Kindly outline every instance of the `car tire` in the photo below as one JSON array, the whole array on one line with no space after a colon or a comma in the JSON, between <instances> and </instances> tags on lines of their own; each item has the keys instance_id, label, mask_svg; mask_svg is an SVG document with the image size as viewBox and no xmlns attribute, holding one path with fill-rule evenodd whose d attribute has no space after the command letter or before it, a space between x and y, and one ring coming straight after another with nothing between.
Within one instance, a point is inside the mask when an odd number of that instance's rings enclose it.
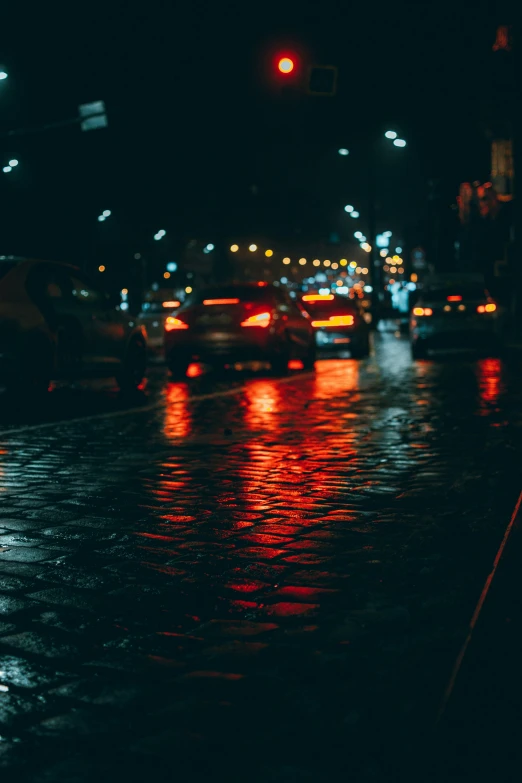
<instances>
[{"instance_id":1,"label":"car tire","mask_svg":"<svg viewBox=\"0 0 522 783\"><path fill-rule=\"evenodd\" d=\"M184 359L179 358L175 359L168 360L168 365L170 376L173 381L185 380L190 362L191 361Z\"/></svg>"},{"instance_id":2,"label":"car tire","mask_svg":"<svg viewBox=\"0 0 522 783\"><path fill-rule=\"evenodd\" d=\"M269 359L271 367L272 373L277 376L283 376L287 375L289 371L289 367L288 367L291 356L290 345L287 337L285 344L279 352L274 352Z\"/></svg>"},{"instance_id":3,"label":"car tire","mask_svg":"<svg viewBox=\"0 0 522 783\"><path fill-rule=\"evenodd\" d=\"M364 359L369 357L370 353L370 347L369 338L365 337L367 338L360 343L353 344L351 348L351 358L359 360Z\"/></svg>"},{"instance_id":4,"label":"car tire","mask_svg":"<svg viewBox=\"0 0 522 783\"><path fill-rule=\"evenodd\" d=\"M147 350L145 342L139 338L135 338L129 345L120 370L116 376L116 381L119 388L123 393L135 392L142 382L146 374L147 360Z\"/></svg>"},{"instance_id":5,"label":"car tire","mask_svg":"<svg viewBox=\"0 0 522 783\"><path fill-rule=\"evenodd\" d=\"M306 371L313 371L315 368L315 364L317 357L317 349L314 341L310 345L307 353L303 360L303 369Z\"/></svg>"},{"instance_id":6,"label":"car tire","mask_svg":"<svg viewBox=\"0 0 522 783\"><path fill-rule=\"evenodd\" d=\"M411 345L411 355L414 360L423 359L427 357L427 349L423 341L418 340Z\"/></svg>"}]
</instances>

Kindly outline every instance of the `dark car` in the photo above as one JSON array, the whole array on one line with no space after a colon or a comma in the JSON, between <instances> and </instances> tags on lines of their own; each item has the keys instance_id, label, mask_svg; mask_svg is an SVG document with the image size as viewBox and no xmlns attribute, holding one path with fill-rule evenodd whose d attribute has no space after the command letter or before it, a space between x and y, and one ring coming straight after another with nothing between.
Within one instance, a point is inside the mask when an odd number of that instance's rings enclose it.
<instances>
[{"instance_id":1,"label":"dark car","mask_svg":"<svg viewBox=\"0 0 522 783\"><path fill-rule=\"evenodd\" d=\"M426 288L419 293L410 314L410 329L412 356L416 359L425 357L429 349L475 348L495 355L501 347L503 322L501 309L481 283L462 283L456 282L449 285Z\"/></svg>"},{"instance_id":2,"label":"dark car","mask_svg":"<svg viewBox=\"0 0 522 783\"><path fill-rule=\"evenodd\" d=\"M51 262L9 257L2 257L0 261L0 387L12 392L21 393L47 390L51 380L72 380L90 377L115 377L121 389L129 390L137 387L143 379L146 365L146 333L130 317L117 309L106 293L75 267Z\"/></svg>"},{"instance_id":3,"label":"dark car","mask_svg":"<svg viewBox=\"0 0 522 783\"><path fill-rule=\"evenodd\" d=\"M369 326L364 317L364 313L358 304L347 299L333 294L307 294L302 297L302 304L309 313L316 336L317 347L322 351L332 351L349 350L352 357L358 359L367 357L370 351L369 332Z\"/></svg>"},{"instance_id":4,"label":"dark car","mask_svg":"<svg viewBox=\"0 0 522 783\"><path fill-rule=\"evenodd\" d=\"M302 359L305 369L313 369L315 358L315 337L308 314L289 295L284 289L265 283L254 284L233 284L210 288L193 296L177 311L175 316L169 316L165 323L165 353L167 362L173 377L184 377L191 361L223 365L258 360L270 362L275 373L282 374L287 371L289 359Z\"/></svg>"}]
</instances>

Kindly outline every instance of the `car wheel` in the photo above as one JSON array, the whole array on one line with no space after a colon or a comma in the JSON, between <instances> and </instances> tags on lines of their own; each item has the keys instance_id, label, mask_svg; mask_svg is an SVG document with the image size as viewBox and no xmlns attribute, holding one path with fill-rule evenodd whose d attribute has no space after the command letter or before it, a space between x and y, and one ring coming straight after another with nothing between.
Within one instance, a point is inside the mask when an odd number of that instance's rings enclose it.
<instances>
[{"instance_id":1,"label":"car wheel","mask_svg":"<svg viewBox=\"0 0 522 783\"><path fill-rule=\"evenodd\" d=\"M354 359L363 359L367 358L370 354L370 347L369 338L365 337L367 338L360 343L354 343L351 347L351 357Z\"/></svg>"},{"instance_id":2,"label":"car wheel","mask_svg":"<svg viewBox=\"0 0 522 783\"><path fill-rule=\"evenodd\" d=\"M169 360L168 365L170 375L172 380L185 380L190 361L182 358L178 358Z\"/></svg>"},{"instance_id":3,"label":"car wheel","mask_svg":"<svg viewBox=\"0 0 522 783\"><path fill-rule=\"evenodd\" d=\"M427 356L427 349L423 341L419 340L411 344L411 353L414 360L426 358Z\"/></svg>"},{"instance_id":4,"label":"car wheel","mask_svg":"<svg viewBox=\"0 0 522 783\"><path fill-rule=\"evenodd\" d=\"M317 358L317 351L315 343L315 339L310 345L307 353L303 361L303 366L304 370L312 371L315 367L315 363Z\"/></svg>"},{"instance_id":5,"label":"car wheel","mask_svg":"<svg viewBox=\"0 0 522 783\"><path fill-rule=\"evenodd\" d=\"M146 346L143 340L137 338L132 341L128 347L120 372L116 375L116 381L119 387L122 392L129 392L136 391L145 377L147 361L147 351Z\"/></svg>"},{"instance_id":6,"label":"car wheel","mask_svg":"<svg viewBox=\"0 0 522 783\"><path fill-rule=\"evenodd\" d=\"M288 367L291 356L290 345L287 338L286 341L282 346L280 351L276 353L274 352L269 360L273 374L279 376L287 375L289 371L289 367Z\"/></svg>"}]
</instances>

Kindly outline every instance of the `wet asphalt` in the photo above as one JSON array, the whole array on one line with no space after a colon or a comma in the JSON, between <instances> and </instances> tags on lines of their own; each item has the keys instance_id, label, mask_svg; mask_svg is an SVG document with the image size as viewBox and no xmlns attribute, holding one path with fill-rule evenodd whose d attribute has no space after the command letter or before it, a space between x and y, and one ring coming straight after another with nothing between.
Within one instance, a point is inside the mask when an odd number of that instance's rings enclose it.
<instances>
[{"instance_id":1,"label":"wet asphalt","mask_svg":"<svg viewBox=\"0 0 522 783\"><path fill-rule=\"evenodd\" d=\"M377 334L371 359L359 362L346 358L320 359L314 374L293 370L288 378L276 379L265 372L194 373L186 382L169 383L163 368L155 365L142 392L124 399L109 384L53 389L38 408L1 409L0 425L0 768L5 779L76 782L122 779L130 781L211 779L260 783L334 780L404 780L413 770L418 780L419 747L438 753L431 741L434 719L469 622L521 488L522 387L519 356L490 359L462 353L413 363L406 338L392 332Z\"/></svg>"}]
</instances>

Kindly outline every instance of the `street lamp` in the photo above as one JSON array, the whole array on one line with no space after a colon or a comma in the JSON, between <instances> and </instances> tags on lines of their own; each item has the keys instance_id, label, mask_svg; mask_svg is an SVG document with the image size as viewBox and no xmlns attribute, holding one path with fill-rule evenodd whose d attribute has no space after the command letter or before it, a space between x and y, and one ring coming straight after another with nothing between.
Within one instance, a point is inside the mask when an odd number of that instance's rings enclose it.
<instances>
[{"instance_id":1,"label":"street lamp","mask_svg":"<svg viewBox=\"0 0 522 783\"><path fill-rule=\"evenodd\" d=\"M387 139L393 140L397 139L398 134L395 131L389 130L384 134Z\"/></svg>"},{"instance_id":2,"label":"street lamp","mask_svg":"<svg viewBox=\"0 0 522 783\"><path fill-rule=\"evenodd\" d=\"M4 173L8 173L12 171L12 167L8 165L6 166L4 166L2 170L3 170Z\"/></svg>"},{"instance_id":3,"label":"street lamp","mask_svg":"<svg viewBox=\"0 0 522 783\"><path fill-rule=\"evenodd\" d=\"M354 209L354 207L353 206L348 204L344 207L344 211L348 213L353 213Z\"/></svg>"},{"instance_id":4,"label":"street lamp","mask_svg":"<svg viewBox=\"0 0 522 783\"><path fill-rule=\"evenodd\" d=\"M406 146L407 144L405 140L396 138L393 142L394 146L401 148L407 147Z\"/></svg>"},{"instance_id":5,"label":"street lamp","mask_svg":"<svg viewBox=\"0 0 522 783\"><path fill-rule=\"evenodd\" d=\"M111 211L109 210L104 210L102 213L102 215L106 218L110 216L111 215Z\"/></svg>"},{"instance_id":6,"label":"street lamp","mask_svg":"<svg viewBox=\"0 0 522 783\"><path fill-rule=\"evenodd\" d=\"M11 167L15 167L19 165L19 161L16 159L13 159L9 160L9 166Z\"/></svg>"},{"instance_id":7,"label":"street lamp","mask_svg":"<svg viewBox=\"0 0 522 783\"><path fill-rule=\"evenodd\" d=\"M351 218L355 219L359 218L360 214L359 212L354 210L354 211L351 212L350 215Z\"/></svg>"},{"instance_id":8,"label":"street lamp","mask_svg":"<svg viewBox=\"0 0 522 783\"><path fill-rule=\"evenodd\" d=\"M341 148L338 150L338 154L341 156L348 156L349 154L349 150L345 148Z\"/></svg>"}]
</instances>

